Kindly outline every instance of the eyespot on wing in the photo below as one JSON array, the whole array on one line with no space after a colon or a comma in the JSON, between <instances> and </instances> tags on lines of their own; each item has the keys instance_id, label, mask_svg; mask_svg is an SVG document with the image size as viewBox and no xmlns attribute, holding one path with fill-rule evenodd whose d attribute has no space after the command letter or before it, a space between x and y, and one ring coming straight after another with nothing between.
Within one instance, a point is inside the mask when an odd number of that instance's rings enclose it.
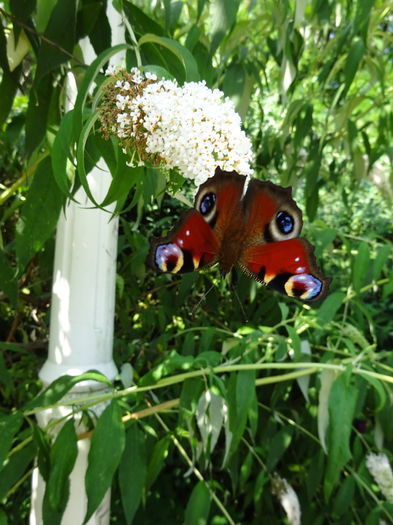
<instances>
[{"instance_id":1,"label":"eyespot on wing","mask_svg":"<svg viewBox=\"0 0 393 525\"><path fill-rule=\"evenodd\" d=\"M293 297L297 297L302 300L309 301L318 299L322 292L323 288L323 282L318 278L311 274L303 273L304 274L299 274L289 277L284 286L287 295Z\"/></svg>"}]
</instances>

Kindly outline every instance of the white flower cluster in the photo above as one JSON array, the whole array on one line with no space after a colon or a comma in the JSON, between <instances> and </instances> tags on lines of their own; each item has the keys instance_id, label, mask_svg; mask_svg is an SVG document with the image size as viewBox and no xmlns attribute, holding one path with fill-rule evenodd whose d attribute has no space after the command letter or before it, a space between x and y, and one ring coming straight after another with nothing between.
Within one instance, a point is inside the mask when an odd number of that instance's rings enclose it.
<instances>
[{"instance_id":1,"label":"white flower cluster","mask_svg":"<svg viewBox=\"0 0 393 525\"><path fill-rule=\"evenodd\" d=\"M218 89L211 90L202 82L190 82L181 87L175 81L169 80L159 80L152 74L143 75L135 67L131 72L130 80L117 80L115 84L117 91L116 99L117 115L115 133L122 139L132 138L139 141L143 140L146 153L158 155L167 168L176 168L186 177L194 180L197 186L214 174L215 169L218 165L224 170L235 170L246 175L251 173L250 163L252 159L251 143L242 130L240 118L234 109L232 102ZM135 97L135 87L144 83L146 79L150 80Z\"/></svg>"},{"instance_id":2,"label":"white flower cluster","mask_svg":"<svg viewBox=\"0 0 393 525\"><path fill-rule=\"evenodd\" d=\"M366 465L371 474L376 482L379 488L386 499L389 503L393 503L393 475L391 467L388 459L385 454L377 454L369 453L366 459Z\"/></svg>"}]
</instances>

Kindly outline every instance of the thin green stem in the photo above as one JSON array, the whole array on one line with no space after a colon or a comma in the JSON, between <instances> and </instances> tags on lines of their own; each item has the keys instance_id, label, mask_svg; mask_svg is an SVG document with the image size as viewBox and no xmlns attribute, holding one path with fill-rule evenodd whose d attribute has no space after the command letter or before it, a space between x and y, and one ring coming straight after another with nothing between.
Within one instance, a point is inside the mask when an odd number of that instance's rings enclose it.
<instances>
[{"instance_id":1,"label":"thin green stem","mask_svg":"<svg viewBox=\"0 0 393 525\"><path fill-rule=\"evenodd\" d=\"M277 375L258 379L254 382L256 386L261 386L269 384L281 382L289 380L298 378L306 375L310 375L319 371L317 368L311 368L313 369L302 370L285 374Z\"/></svg>"},{"instance_id":2,"label":"thin green stem","mask_svg":"<svg viewBox=\"0 0 393 525\"><path fill-rule=\"evenodd\" d=\"M135 385L126 389L111 392L104 394L96 394L80 398L77 403L82 409L86 409L95 404L110 400L116 398L125 397L139 393L163 388L183 382L188 379L199 377L207 376L211 374L222 374L250 370L300 370L300 372L291 374L258 379L257 386L286 380L309 374L313 374L321 370L332 370L340 372L344 372L347 365L351 364L354 359L350 358L340 364L328 363L303 362L291 363L265 363L243 364L223 365L210 368L205 368L175 375L164 378L151 385L140 387ZM393 377L357 367L353 367L352 372L355 374L372 377L385 382L393 384ZM39 407L25 413L25 415L31 415L46 410L64 406L76 405L76 400L72 399L44 407Z\"/></svg>"}]
</instances>

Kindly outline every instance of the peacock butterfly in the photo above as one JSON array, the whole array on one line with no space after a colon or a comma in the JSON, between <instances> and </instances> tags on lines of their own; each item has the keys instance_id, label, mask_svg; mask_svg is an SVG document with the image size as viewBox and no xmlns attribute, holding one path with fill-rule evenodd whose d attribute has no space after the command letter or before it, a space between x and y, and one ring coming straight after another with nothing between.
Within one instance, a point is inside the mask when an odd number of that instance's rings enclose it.
<instances>
[{"instance_id":1,"label":"peacock butterfly","mask_svg":"<svg viewBox=\"0 0 393 525\"><path fill-rule=\"evenodd\" d=\"M173 230L165 237L152 240L149 257L151 265L160 271L174 273L181 273L199 270L218 262L222 274L227 274L235 264L249 276L273 289L305 301L320 300L326 295L330 279L323 276L316 263L312 245L307 240L298 237L302 227L302 214L292 197L292 191L290 187L285 188L272 183L251 178L247 185L245 176L239 175L236 171L226 172L217 167L214 176L200 186L195 198L194 208L185 212Z\"/></svg>"}]
</instances>

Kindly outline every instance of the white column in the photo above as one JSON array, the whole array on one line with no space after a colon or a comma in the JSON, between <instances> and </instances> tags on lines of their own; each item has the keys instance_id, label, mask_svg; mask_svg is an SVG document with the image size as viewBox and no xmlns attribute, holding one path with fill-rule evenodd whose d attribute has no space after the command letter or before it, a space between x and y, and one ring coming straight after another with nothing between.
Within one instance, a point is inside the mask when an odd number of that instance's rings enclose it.
<instances>
[{"instance_id":1,"label":"white column","mask_svg":"<svg viewBox=\"0 0 393 525\"><path fill-rule=\"evenodd\" d=\"M110 214L114 206L105 211L94 207L81 187L75 195L76 202L70 202L60 216L57 228L52 295L48 357L39 374L45 387L64 374L77 375L91 369L99 371L112 380L118 373L112 357L118 219ZM87 506L84 483L90 440L83 440L78 443L78 457L71 476L70 496L61 525L80 525L83 521ZM101 160L88 176L89 186L96 201L101 202L105 196L111 181L111 177L104 162ZM45 484L37 469L33 473L30 525L42 524L42 502ZM120 15L112 8L112 2L108 2L107 14L112 30L112 46L124 41L124 32ZM102 503L89 521L87 525L108 525L110 515L110 490ZM80 398L94 391L106 390L104 384L91 381L82 383L74 388L67 397L75 398L75 405ZM38 418L40 425L44 426L52 419L66 415L68 408L44 411ZM89 42L86 38L81 44L86 64L91 63L94 58ZM71 108L76 94L74 80L70 73L67 94ZM112 64L120 63L124 58L117 55Z\"/></svg>"},{"instance_id":2,"label":"white column","mask_svg":"<svg viewBox=\"0 0 393 525\"><path fill-rule=\"evenodd\" d=\"M81 187L74 197L80 204L70 203L60 217L57 229L51 309L48 359L40 372L40 378L48 384L60 376L66 374L76 375L93 368L113 379L117 372L112 357L115 286L118 219L98 208L92 209L92 204ZM97 202L102 202L112 178L101 160L98 165L88 176L89 185Z\"/></svg>"}]
</instances>

